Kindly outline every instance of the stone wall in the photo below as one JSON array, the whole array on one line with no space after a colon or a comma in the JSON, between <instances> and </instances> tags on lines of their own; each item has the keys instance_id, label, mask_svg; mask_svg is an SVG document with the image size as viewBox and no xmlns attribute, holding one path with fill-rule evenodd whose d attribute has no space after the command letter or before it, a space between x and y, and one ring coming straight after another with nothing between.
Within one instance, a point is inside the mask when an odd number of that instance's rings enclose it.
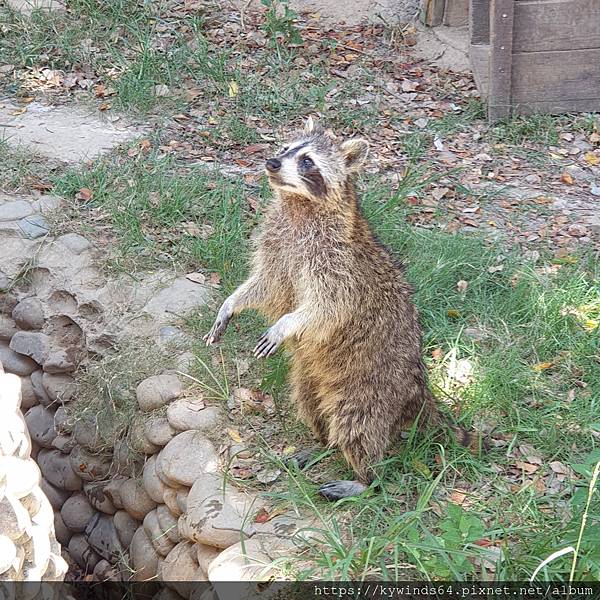
<instances>
[{"instance_id":1,"label":"stone wall","mask_svg":"<svg viewBox=\"0 0 600 600\"><path fill-rule=\"evenodd\" d=\"M226 436L226 416L222 407L207 405L200 392L185 388L185 378L173 371L160 372L137 383L132 390L138 409L127 434L108 451L99 441L95 418L85 418L71 407L80 399L80 378L94 361L119 352L121 338L136 335L138 343L153 346L177 338L180 369L190 355L183 333L169 320L206 301L208 291L182 277L167 281L155 274L132 290L122 281L106 281L94 263L87 240L72 233L55 239L47 235L27 276L21 283L15 271L0 282L0 360L7 374L0 379L1 412L10 426L2 439L0 537L3 579L62 579L69 564L68 579L168 582L170 598L188 598L193 590L177 582L263 579L273 572L273 560L293 556L307 522L296 515L280 515L263 523L271 508L259 494L242 492L226 481L224 470L231 453L249 452L246 448L220 449L220 435ZM208 591L202 600L219 597ZM127 307L127 313L117 311L117 306Z\"/></svg>"}]
</instances>

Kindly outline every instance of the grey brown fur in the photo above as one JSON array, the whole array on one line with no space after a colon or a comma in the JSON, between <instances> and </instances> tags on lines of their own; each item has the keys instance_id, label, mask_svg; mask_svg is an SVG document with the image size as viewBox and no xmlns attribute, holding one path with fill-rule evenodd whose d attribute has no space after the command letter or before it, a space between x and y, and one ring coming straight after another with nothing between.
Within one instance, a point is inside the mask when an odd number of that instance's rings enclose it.
<instances>
[{"instance_id":1,"label":"grey brown fur","mask_svg":"<svg viewBox=\"0 0 600 600\"><path fill-rule=\"evenodd\" d=\"M291 379L292 395L300 416L323 445L338 448L351 466L360 483L328 493L325 485L324 495L335 498L362 491L373 479L373 465L379 463L397 436L418 418L420 424L440 424L439 412L426 384L426 373L421 354L421 331L410 285L405 279L402 266L375 237L359 206L352 177L367 153L366 141L352 140L340 145L326 133L310 124L298 142L273 160L282 164L278 172L268 172L274 195L256 244L249 279L225 301L210 333L205 338L208 344L218 340L232 315L247 309L255 309L267 317L272 325L257 345L256 356L272 354L283 341L291 354ZM313 160L320 177L301 171L305 156ZM321 177L323 185L314 184ZM292 150L304 142L300 150Z\"/></svg>"}]
</instances>

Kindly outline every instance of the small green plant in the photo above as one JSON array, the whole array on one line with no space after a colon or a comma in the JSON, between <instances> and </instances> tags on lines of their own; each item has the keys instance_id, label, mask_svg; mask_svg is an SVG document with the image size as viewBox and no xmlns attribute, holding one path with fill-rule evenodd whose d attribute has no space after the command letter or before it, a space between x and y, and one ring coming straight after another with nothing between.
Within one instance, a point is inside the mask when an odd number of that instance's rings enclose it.
<instances>
[{"instance_id":1,"label":"small green plant","mask_svg":"<svg viewBox=\"0 0 600 600\"><path fill-rule=\"evenodd\" d=\"M302 43L302 38L295 24L298 15L288 6L288 0L261 0L261 2L267 9L265 16L265 22L263 28L270 39L271 46L279 48L279 40L281 36L286 44L298 44Z\"/></svg>"}]
</instances>

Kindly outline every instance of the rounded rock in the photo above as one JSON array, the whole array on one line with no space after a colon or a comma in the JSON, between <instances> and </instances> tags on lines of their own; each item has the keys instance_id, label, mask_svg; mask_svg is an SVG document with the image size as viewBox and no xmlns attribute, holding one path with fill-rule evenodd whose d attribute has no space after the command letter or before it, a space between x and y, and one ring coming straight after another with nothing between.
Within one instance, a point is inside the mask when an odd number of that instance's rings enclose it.
<instances>
[{"instance_id":1,"label":"rounded rock","mask_svg":"<svg viewBox=\"0 0 600 600\"><path fill-rule=\"evenodd\" d=\"M145 412L149 412L155 410L164 406L181 395L182 391L181 383L175 375L171 374L154 375L146 379L137 386L136 393L137 400L141 410Z\"/></svg>"},{"instance_id":2,"label":"rounded rock","mask_svg":"<svg viewBox=\"0 0 600 600\"><path fill-rule=\"evenodd\" d=\"M180 433L168 443L158 455L157 464L157 474L164 473L168 479L186 486L192 486L197 479L205 473L213 473L217 471L219 463L218 455L212 443L200 433L192 430Z\"/></svg>"},{"instance_id":3,"label":"rounded rock","mask_svg":"<svg viewBox=\"0 0 600 600\"><path fill-rule=\"evenodd\" d=\"M31 379L36 372L35 370L30 377L25 377L21 378L21 409L25 411L39 404L41 400L36 393Z\"/></svg>"},{"instance_id":4,"label":"rounded rock","mask_svg":"<svg viewBox=\"0 0 600 600\"><path fill-rule=\"evenodd\" d=\"M161 529L172 542L176 544L182 541L178 531L178 521L165 504L161 504L156 509L157 518Z\"/></svg>"},{"instance_id":5,"label":"rounded rock","mask_svg":"<svg viewBox=\"0 0 600 600\"><path fill-rule=\"evenodd\" d=\"M222 476L214 474L207 474L197 481L191 489L187 499L187 509L178 522L179 533L183 538L210 546L225 548L238 542L245 537L251 537L256 531L255 524L247 516L258 509L255 497L241 492L228 485L224 487Z\"/></svg>"},{"instance_id":6,"label":"rounded rock","mask_svg":"<svg viewBox=\"0 0 600 600\"><path fill-rule=\"evenodd\" d=\"M170 424L166 417L151 417L144 423L144 432L149 442L159 447L165 446L178 432Z\"/></svg>"},{"instance_id":7,"label":"rounded rock","mask_svg":"<svg viewBox=\"0 0 600 600\"><path fill-rule=\"evenodd\" d=\"M14 374L23 377L29 376L33 372L39 368L39 365L33 360L27 356L22 355L12 350L6 342L0 340L0 362L2 365L5 372Z\"/></svg>"},{"instance_id":8,"label":"rounded rock","mask_svg":"<svg viewBox=\"0 0 600 600\"><path fill-rule=\"evenodd\" d=\"M105 490L107 486L108 482L102 481L104 482L92 482L84 484L84 491L91 505L97 510L105 514L114 515L117 510L109 495Z\"/></svg>"},{"instance_id":9,"label":"rounded rock","mask_svg":"<svg viewBox=\"0 0 600 600\"><path fill-rule=\"evenodd\" d=\"M159 554L164 557L168 555L175 545L161 528L157 516L156 510L153 510L146 515L143 522L143 527L148 537Z\"/></svg>"},{"instance_id":10,"label":"rounded rock","mask_svg":"<svg viewBox=\"0 0 600 600\"><path fill-rule=\"evenodd\" d=\"M91 547L83 534L76 534L71 537L68 547L69 554L78 565L87 573L91 573L100 560L98 555Z\"/></svg>"},{"instance_id":11,"label":"rounded rock","mask_svg":"<svg viewBox=\"0 0 600 600\"><path fill-rule=\"evenodd\" d=\"M134 534L140 526L140 523L123 510L118 510L113 517L113 520L118 537L123 547L128 548L131 544Z\"/></svg>"},{"instance_id":12,"label":"rounded rock","mask_svg":"<svg viewBox=\"0 0 600 600\"><path fill-rule=\"evenodd\" d=\"M38 463L43 472L46 479L53 485L62 490L77 491L82 488L82 480L77 474L72 467L69 455L66 455L57 450L40 450L38 457Z\"/></svg>"},{"instance_id":13,"label":"rounded rock","mask_svg":"<svg viewBox=\"0 0 600 600\"><path fill-rule=\"evenodd\" d=\"M69 491L61 489L53 485L44 478L41 479L40 488L48 499L53 509L58 512L71 494Z\"/></svg>"},{"instance_id":14,"label":"rounded rock","mask_svg":"<svg viewBox=\"0 0 600 600\"><path fill-rule=\"evenodd\" d=\"M174 588L179 593L187 596L189 593L189 586L178 586L176 582L188 582L193 580L194 575L198 569L198 564L196 561L196 553L194 544L187 541L183 541L176 545L167 556L161 566L160 574L159 575L162 581L168 582L169 586Z\"/></svg>"},{"instance_id":15,"label":"rounded rock","mask_svg":"<svg viewBox=\"0 0 600 600\"><path fill-rule=\"evenodd\" d=\"M43 372L40 368L32 373L30 377L30 381L33 391L37 398L39 403L48 406L52 403L52 399L48 395L43 385Z\"/></svg>"},{"instance_id":16,"label":"rounded rock","mask_svg":"<svg viewBox=\"0 0 600 600\"><path fill-rule=\"evenodd\" d=\"M128 479L120 486L120 493L121 499L124 509L135 519L142 521L148 512L152 510L156 507L156 503L148 494L145 490L141 482L134 479Z\"/></svg>"},{"instance_id":17,"label":"rounded rock","mask_svg":"<svg viewBox=\"0 0 600 600\"><path fill-rule=\"evenodd\" d=\"M76 471L80 478L85 481L93 481L103 479L108 476L111 464L109 458L105 456L91 453L81 446L75 446L69 455L69 460L74 471Z\"/></svg>"},{"instance_id":18,"label":"rounded rock","mask_svg":"<svg viewBox=\"0 0 600 600\"><path fill-rule=\"evenodd\" d=\"M167 418L171 426L180 431L194 430L209 431L217 427L221 418L220 410L216 407L211 406L206 407L202 398L182 398L177 400L170 404L167 410Z\"/></svg>"},{"instance_id":19,"label":"rounded rock","mask_svg":"<svg viewBox=\"0 0 600 600\"><path fill-rule=\"evenodd\" d=\"M129 428L128 437L130 447L135 451L148 455L157 453L160 448L150 442L146 436L145 429L145 423L138 418L133 421Z\"/></svg>"},{"instance_id":20,"label":"rounded rock","mask_svg":"<svg viewBox=\"0 0 600 600\"><path fill-rule=\"evenodd\" d=\"M130 548L130 556L134 570L132 578L135 581L146 581L156 577L158 566L159 556L145 532L143 527L139 527L133 537Z\"/></svg>"},{"instance_id":21,"label":"rounded rock","mask_svg":"<svg viewBox=\"0 0 600 600\"><path fill-rule=\"evenodd\" d=\"M12 317L17 325L22 329L27 330L38 330L42 328L44 324L44 316L42 304L39 299L33 297L22 299L15 307L12 312Z\"/></svg>"},{"instance_id":22,"label":"rounded rock","mask_svg":"<svg viewBox=\"0 0 600 600\"><path fill-rule=\"evenodd\" d=\"M44 448L51 448L53 441L58 434L55 428L54 415L49 409L42 405L38 405L29 409L25 415L25 418L31 438L40 446Z\"/></svg>"},{"instance_id":23,"label":"rounded rock","mask_svg":"<svg viewBox=\"0 0 600 600\"><path fill-rule=\"evenodd\" d=\"M61 509L60 513L65 524L71 531L78 533L84 532L88 523L96 513L84 493L79 492L74 494L66 501Z\"/></svg>"},{"instance_id":24,"label":"rounded rock","mask_svg":"<svg viewBox=\"0 0 600 600\"><path fill-rule=\"evenodd\" d=\"M75 391L75 386L74 379L69 375L61 373L50 373L44 372L42 376L42 384L45 391L50 400L54 402L69 402L74 397Z\"/></svg>"},{"instance_id":25,"label":"rounded rock","mask_svg":"<svg viewBox=\"0 0 600 600\"><path fill-rule=\"evenodd\" d=\"M56 511L54 514L54 522L55 536L59 543L63 546L67 546L72 536L72 532L68 529L63 520L60 512Z\"/></svg>"},{"instance_id":26,"label":"rounded rock","mask_svg":"<svg viewBox=\"0 0 600 600\"><path fill-rule=\"evenodd\" d=\"M12 337L18 330L16 326L15 321L11 318L7 316L0 314L0 340L9 341Z\"/></svg>"},{"instance_id":27,"label":"rounded rock","mask_svg":"<svg viewBox=\"0 0 600 600\"><path fill-rule=\"evenodd\" d=\"M87 539L92 548L104 559L114 562L122 555L123 551L112 517L101 513L95 513L95 515L89 522L86 528L85 533Z\"/></svg>"},{"instance_id":28,"label":"rounded rock","mask_svg":"<svg viewBox=\"0 0 600 600\"><path fill-rule=\"evenodd\" d=\"M177 500L177 490L170 488L166 488L164 494L164 502L167 507L171 513L177 517L179 517L182 513Z\"/></svg>"},{"instance_id":29,"label":"rounded rock","mask_svg":"<svg viewBox=\"0 0 600 600\"><path fill-rule=\"evenodd\" d=\"M164 503L164 491L166 487L164 483L159 478L156 472L155 466L156 466L156 456L151 456L144 465L143 476L144 487L151 499L160 504Z\"/></svg>"}]
</instances>

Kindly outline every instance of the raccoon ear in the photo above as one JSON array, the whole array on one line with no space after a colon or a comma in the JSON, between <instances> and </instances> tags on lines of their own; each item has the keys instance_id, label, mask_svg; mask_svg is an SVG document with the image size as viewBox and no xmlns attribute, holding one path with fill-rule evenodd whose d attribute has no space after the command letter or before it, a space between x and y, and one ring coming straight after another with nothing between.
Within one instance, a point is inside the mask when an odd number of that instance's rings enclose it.
<instances>
[{"instance_id":1,"label":"raccoon ear","mask_svg":"<svg viewBox=\"0 0 600 600\"><path fill-rule=\"evenodd\" d=\"M348 140L341 145L341 151L345 161L346 167L349 172L353 172L359 170L368 155L369 145L367 141L360 138Z\"/></svg>"},{"instance_id":2,"label":"raccoon ear","mask_svg":"<svg viewBox=\"0 0 600 600\"><path fill-rule=\"evenodd\" d=\"M304 134L308 135L312 133L314 133L317 128L317 124L311 115L306 120L304 128Z\"/></svg>"}]
</instances>

